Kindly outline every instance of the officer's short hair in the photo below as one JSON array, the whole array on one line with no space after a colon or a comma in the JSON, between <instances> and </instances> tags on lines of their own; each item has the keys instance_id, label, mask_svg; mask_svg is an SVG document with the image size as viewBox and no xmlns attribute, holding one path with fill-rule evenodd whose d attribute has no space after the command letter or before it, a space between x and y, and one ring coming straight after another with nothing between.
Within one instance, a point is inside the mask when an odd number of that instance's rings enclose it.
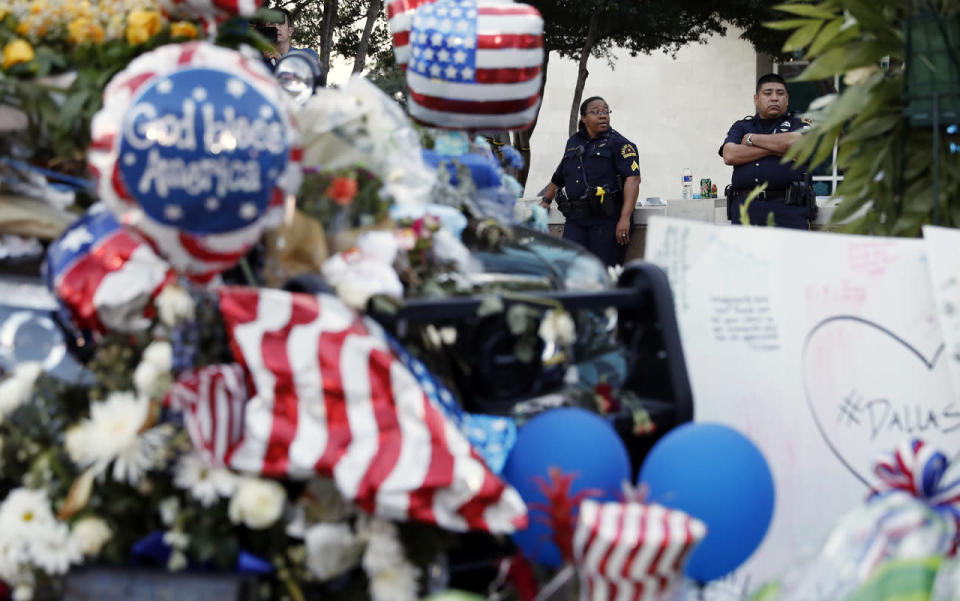
<instances>
[{"instance_id":1,"label":"officer's short hair","mask_svg":"<svg viewBox=\"0 0 960 601\"><path fill-rule=\"evenodd\" d=\"M767 83L780 83L786 87L786 83L783 77L778 74L774 73L769 73L759 78L756 85L756 92L758 93L763 85Z\"/></svg>"},{"instance_id":2,"label":"officer's short hair","mask_svg":"<svg viewBox=\"0 0 960 601\"><path fill-rule=\"evenodd\" d=\"M579 109L579 113L581 116L585 116L588 105L592 102L598 100L605 102L605 99L599 96L593 96L588 98L582 102Z\"/></svg>"}]
</instances>

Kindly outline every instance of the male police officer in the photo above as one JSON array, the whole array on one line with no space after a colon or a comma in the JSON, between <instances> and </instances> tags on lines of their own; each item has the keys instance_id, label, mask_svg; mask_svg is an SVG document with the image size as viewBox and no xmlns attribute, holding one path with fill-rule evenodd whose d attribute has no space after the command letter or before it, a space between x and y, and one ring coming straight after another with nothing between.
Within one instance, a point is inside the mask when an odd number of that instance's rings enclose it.
<instances>
[{"instance_id":1,"label":"male police officer","mask_svg":"<svg viewBox=\"0 0 960 601\"><path fill-rule=\"evenodd\" d=\"M784 79L771 72L758 80L754 100L757 113L734 123L719 151L725 163L734 166L731 186L727 193L728 208L727 215L733 224L740 224L740 206L754 187L766 182L768 187L749 204L748 211L750 225L766 225L771 213L775 226L800 229L809 229L808 219L815 217L816 206L814 193L808 183L804 167L781 162L783 156L809 124L788 111L788 96Z\"/></svg>"},{"instance_id":2,"label":"male police officer","mask_svg":"<svg viewBox=\"0 0 960 601\"><path fill-rule=\"evenodd\" d=\"M610 127L610 109L602 97L590 97L581 104L578 131L567 141L563 157L543 194L543 205L549 208L549 203L556 198L558 207L565 217L563 238L579 243L595 254L608 266L622 264L632 228L632 217L639 191L640 176L636 146Z\"/></svg>"}]
</instances>

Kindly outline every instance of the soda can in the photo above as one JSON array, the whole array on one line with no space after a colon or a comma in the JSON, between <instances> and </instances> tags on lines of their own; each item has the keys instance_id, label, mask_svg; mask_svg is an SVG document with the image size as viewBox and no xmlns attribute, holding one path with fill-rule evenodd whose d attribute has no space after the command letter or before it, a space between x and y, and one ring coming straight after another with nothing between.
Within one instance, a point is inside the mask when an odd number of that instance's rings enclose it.
<instances>
[{"instance_id":1,"label":"soda can","mask_svg":"<svg viewBox=\"0 0 960 601\"><path fill-rule=\"evenodd\" d=\"M704 178L700 180L701 198L709 198L711 193L712 187L712 183L710 178Z\"/></svg>"}]
</instances>

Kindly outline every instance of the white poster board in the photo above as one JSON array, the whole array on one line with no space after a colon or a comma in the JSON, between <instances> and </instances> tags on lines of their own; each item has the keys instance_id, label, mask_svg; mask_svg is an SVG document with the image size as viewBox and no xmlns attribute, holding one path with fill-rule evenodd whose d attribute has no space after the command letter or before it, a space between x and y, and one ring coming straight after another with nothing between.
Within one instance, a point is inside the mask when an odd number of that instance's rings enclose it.
<instances>
[{"instance_id":1,"label":"white poster board","mask_svg":"<svg viewBox=\"0 0 960 601\"><path fill-rule=\"evenodd\" d=\"M750 437L765 455L775 478L776 504L770 529L759 549L728 581L750 589L781 575L804 556L815 553L840 516L863 502L869 492L875 458L912 436L918 436L953 455L960 446L960 406L954 398L926 260L924 241L797 231L769 228L716 226L690 221L653 218L648 225L645 259L662 267L670 279L694 399L695 421L726 423Z\"/></svg>"}]
</instances>

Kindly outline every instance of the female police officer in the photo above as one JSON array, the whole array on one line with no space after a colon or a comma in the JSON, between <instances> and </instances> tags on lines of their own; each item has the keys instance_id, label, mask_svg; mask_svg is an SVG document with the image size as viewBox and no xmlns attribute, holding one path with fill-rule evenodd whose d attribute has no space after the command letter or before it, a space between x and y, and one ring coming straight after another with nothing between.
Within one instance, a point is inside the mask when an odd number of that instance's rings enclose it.
<instances>
[{"instance_id":1,"label":"female police officer","mask_svg":"<svg viewBox=\"0 0 960 601\"><path fill-rule=\"evenodd\" d=\"M610 109L601 97L590 97L581 104L578 131L568 140L563 157L543 195L542 203L546 207L556 198L558 207L565 217L563 238L579 243L595 254L608 265L621 264L630 235L632 217L639 191L640 176L636 146L610 127L609 121Z\"/></svg>"}]
</instances>

